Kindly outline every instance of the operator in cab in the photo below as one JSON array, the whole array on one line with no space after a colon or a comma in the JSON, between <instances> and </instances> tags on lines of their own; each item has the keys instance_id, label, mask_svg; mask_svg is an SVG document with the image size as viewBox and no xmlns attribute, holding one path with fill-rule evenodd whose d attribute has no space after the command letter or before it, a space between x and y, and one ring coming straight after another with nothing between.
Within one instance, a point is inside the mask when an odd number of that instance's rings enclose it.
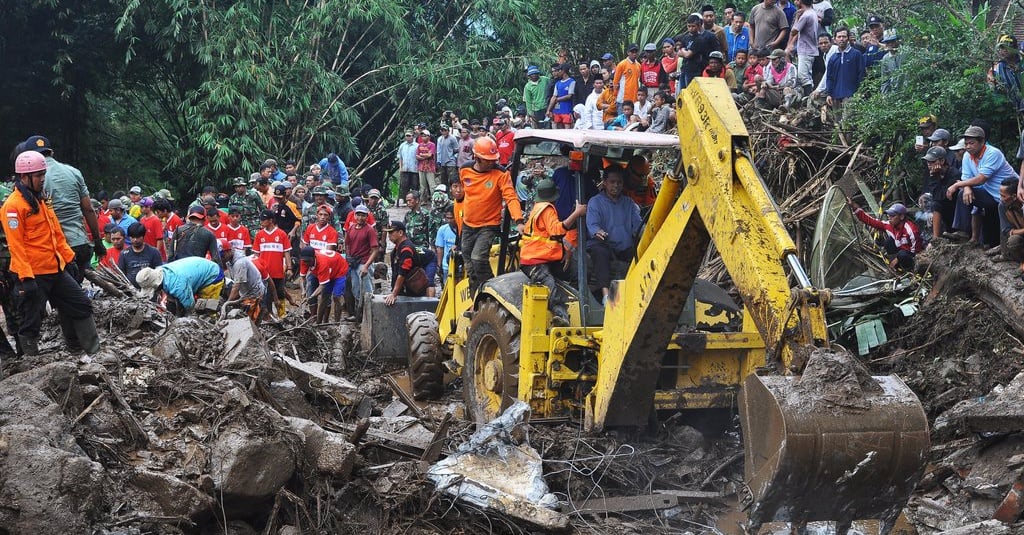
<instances>
[{"instance_id":1,"label":"operator in cab","mask_svg":"<svg viewBox=\"0 0 1024 535\"><path fill-rule=\"evenodd\" d=\"M613 164L604 170L603 190L588 201L587 210L587 250L591 257L596 284L601 288L602 303L606 305L610 290L612 260L630 261L634 253L642 224L639 206L623 193L625 169Z\"/></svg>"},{"instance_id":2,"label":"operator in cab","mask_svg":"<svg viewBox=\"0 0 1024 535\"><path fill-rule=\"evenodd\" d=\"M559 191L553 180L545 177L535 185L535 201L522 234L520 249L520 260L521 270L529 277L532 284L545 286L549 289L548 308L553 315L552 325L559 327L569 326L566 293L557 285L556 278L563 279L566 244L564 240L569 230L575 227L577 219L586 212L587 207L577 202L573 211L564 220L560 220L553 202L559 198Z\"/></svg>"}]
</instances>

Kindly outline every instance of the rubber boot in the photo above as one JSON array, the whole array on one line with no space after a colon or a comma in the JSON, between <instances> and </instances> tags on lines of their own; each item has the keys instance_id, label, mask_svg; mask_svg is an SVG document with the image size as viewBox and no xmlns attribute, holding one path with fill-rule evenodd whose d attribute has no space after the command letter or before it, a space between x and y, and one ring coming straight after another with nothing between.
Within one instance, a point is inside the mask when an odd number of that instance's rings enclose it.
<instances>
[{"instance_id":1,"label":"rubber boot","mask_svg":"<svg viewBox=\"0 0 1024 535\"><path fill-rule=\"evenodd\" d=\"M77 338L87 354L92 355L98 352L100 348L100 344L98 334L96 328L94 317L91 315L85 318L77 319L72 321Z\"/></svg>"},{"instance_id":2,"label":"rubber boot","mask_svg":"<svg viewBox=\"0 0 1024 535\"><path fill-rule=\"evenodd\" d=\"M287 309L286 311L287 299L279 299L278 304L278 315L280 319L284 319L286 315Z\"/></svg>"},{"instance_id":3,"label":"rubber boot","mask_svg":"<svg viewBox=\"0 0 1024 535\"><path fill-rule=\"evenodd\" d=\"M34 356L39 354L38 345L39 338L35 337L31 337L23 335L19 335L18 338L23 354L27 356Z\"/></svg>"},{"instance_id":4,"label":"rubber boot","mask_svg":"<svg viewBox=\"0 0 1024 535\"><path fill-rule=\"evenodd\" d=\"M76 353L82 351L83 348L74 325L74 320L63 314L60 314L59 317L61 329L68 351Z\"/></svg>"}]
</instances>

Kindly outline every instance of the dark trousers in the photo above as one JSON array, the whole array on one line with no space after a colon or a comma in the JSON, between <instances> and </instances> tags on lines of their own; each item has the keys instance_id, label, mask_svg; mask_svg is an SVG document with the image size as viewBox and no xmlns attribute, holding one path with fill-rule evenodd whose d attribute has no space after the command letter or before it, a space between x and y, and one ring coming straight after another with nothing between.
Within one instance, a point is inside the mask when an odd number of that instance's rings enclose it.
<instances>
[{"instance_id":1,"label":"dark trousers","mask_svg":"<svg viewBox=\"0 0 1024 535\"><path fill-rule=\"evenodd\" d=\"M557 283L557 279L561 278L562 269L560 261L535 265L521 266L521 270L528 276L532 284L545 286L549 289L548 308L553 314L564 319L568 319L568 312L567 308L568 296Z\"/></svg>"},{"instance_id":2,"label":"dark trousers","mask_svg":"<svg viewBox=\"0 0 1024 535\"><path fill-rule=\"evenodd\" d=\"M439 172L438 175L440 184L443 184L447 187L454 181L458 179L458 167L454 165L446 165L439 168Z\"/></svg>"},{"instance_id":3,"label":"dark trousers","mask_svg":"<svg viewBox=\"0 0 1024 535\"><path fill-rule=\"evenodd\" d=\"M406 172L402 171L400 175L399 194L396 203L404 201L406 194L410 191L419 189L419 174L416 172Z\"/></svg>"},{"instance_id":4,"label":"dark trousers","mask_svg":"<svg viewBox=\"0 0 1024 535\"><path fill-rule=\"evenodd\" d=\"M20 315L21 323L18 334L33 339L39 339L43 312L47 301L63 316L74 320L87 318L93 314L91 301L82 288L70 275L63 271L55 274L36 275L35 280L38 291L22 296L20 300ZM19 290L21 285L19 281Z\"/></svg>"},{"instance_id":5,"label":"dark trousers","mask_svg":"<svg viewBox=\"0 0 1024 535\"><path fill-rule=\"evenodd\" d=\"M993 247L1000 244L1000 223L998 211L999 200L993 197L981 187L977 186L972 188L974 199L973 203L969 205L963 202L963 189L958 190L956 195L957 207L962 213L957 218L965 228L957 229L970 232L970 208L977 208L981 212L982 222L982 234L981 241L989 247Z\"/></svg>"},{"instance_id":6,"label":"dark trousers","mask_svg":"<svg viewBox=\"0 0 1024 535\"><path fill-rule=\"evenodd\" d=\"M909 271L913 269L915 257L915 253L897 247L893 238L887 235L883 245L886 252L887 257L890 261L895 258L899 268L905 271Z\"/></svg>"},{"instance_id":7,"label":"dark trousers","mask_svg":"<svg viewBox=\"0 0 1024 535\"><path fill-rule=\"evenodd\" d=\"M468 266L471 292L475 292L481 284L493 277L489 260L491 246L501 230L499 226L489 226L476 228L465 225L462 232L461 243L463 254L469 256L469 262Z\"/></svg>"},{"instance_id":8,"label":"dark trousers","mask_svg":"<svg viewBox=\"0 0 1024 535\"><path fill-rule=\"evenodd\" d=\"M81 284L84 279L84 274L86 269L91 269L91 262L93 254L93 245L86 243L72 248L75 254L74 261L78 268L77 272L74 276L75 281Z\"/></svg>"},{"instance_id":9,"label":"dark trousers","mask_svg":"<svg viewBox=\"0 0 1024 535\"><path fill-rule=\"evenodd\" d=\"M626 261L631 261L633 256L633 250L629 249L621 251L615 251L607 242L601 241L594 241L588 245L588 252L591 258L595 281L599 288L609 288L611 281L611 265L613 260Z\"/></svg>"}]
</instances>

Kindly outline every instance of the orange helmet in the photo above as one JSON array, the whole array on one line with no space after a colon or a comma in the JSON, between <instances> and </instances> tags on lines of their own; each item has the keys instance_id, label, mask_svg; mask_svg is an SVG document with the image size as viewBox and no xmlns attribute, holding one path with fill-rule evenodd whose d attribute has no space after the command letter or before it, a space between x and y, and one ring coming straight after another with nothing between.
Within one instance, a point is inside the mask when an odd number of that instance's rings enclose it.
<instances>
[{"instance_id":1,"label":"orange helmet","mask_svg":"<svg viewBox=\"0 0 1024 535\"><path fill-rule=\"evenodd\" d=\"M488 136L482 136L477 138L473 146L473 152L476 157L484 160L497 161L499 158L497 144L495 140Z\"/></svg>"}]
</instances>

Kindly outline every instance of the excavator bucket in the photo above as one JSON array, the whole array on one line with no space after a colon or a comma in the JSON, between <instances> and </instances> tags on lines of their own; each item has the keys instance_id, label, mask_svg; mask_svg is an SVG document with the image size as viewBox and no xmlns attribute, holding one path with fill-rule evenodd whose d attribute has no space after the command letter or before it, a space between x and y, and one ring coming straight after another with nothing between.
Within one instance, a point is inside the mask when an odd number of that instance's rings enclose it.
<instances>
[{"instance_id":1,"label":"excavator bucket","mask_svg":"<svg viewBox=\"0 0 1024 535\"><path fill-rule=\"evenodd\" d=\"M753 498L747 517L755 529L768 522L836 521L843 532L853 520L880 519L882 533L888 533L923 472L929 444L929 431L926 417L916 395L896 376L872 376L847 353L815 348L801 377L751 375L746 379L740 397L740 415L745 444L745 479Z\"/></svg>"}]
</instances>

